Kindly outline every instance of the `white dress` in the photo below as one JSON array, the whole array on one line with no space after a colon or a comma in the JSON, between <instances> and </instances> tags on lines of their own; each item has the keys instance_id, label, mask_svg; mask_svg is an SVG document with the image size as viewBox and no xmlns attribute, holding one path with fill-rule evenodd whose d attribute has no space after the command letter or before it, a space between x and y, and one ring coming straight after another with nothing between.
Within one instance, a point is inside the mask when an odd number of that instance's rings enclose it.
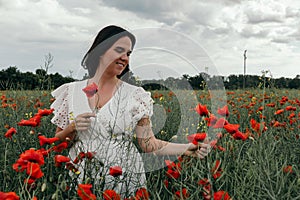
<instances>
[{"instance_id":1,"label":"white dress","mask_svg":"<svg viewBox=\"0 0 300 200\"><path fill-rule=\"evenodd\" d=\"M122 195L123 197L131 195L139 188L146 187L146 180L142 158L133 142L134 131L138 121L144 117L151 117L153 113L153 103L150 92L146 92L143 88L131 85L123 81L113 96L101 109L96 111L96 117L92 119L91 128L87 131L77 133L78 140L71 148L69 152L70 157L73 161L80 152L95 152L95 158L90 161L85 159L79 164L78 168L81 172L78 178L79 183L86 182L92 183L95 189L103 190L108 189L113 189ZM86 94L81 90L87 86L87 80L64 84L51 93L56 99L51 106L54 110L54 116L51 122L63 129L67 127L77 115L87 112L94 111L90 108ZM123 172L121 176L115 177L109 175L109 168L112 166L120 166Z\"/></svg>"}]
</instances>

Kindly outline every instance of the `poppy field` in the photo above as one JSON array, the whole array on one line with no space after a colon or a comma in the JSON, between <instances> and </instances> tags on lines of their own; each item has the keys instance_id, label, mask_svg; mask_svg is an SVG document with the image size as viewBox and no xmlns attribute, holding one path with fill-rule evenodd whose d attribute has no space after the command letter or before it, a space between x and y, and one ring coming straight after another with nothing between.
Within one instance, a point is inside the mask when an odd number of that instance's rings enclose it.
<instances>
[{"instance_id":1,"label":"poppy field","mask_svg":"<svg viewBox=\"0 0 300 200\"><path fill-rule=\"evenodd\" d=\"M226 98L217 100L223 103L216 106L216 112L212 112L212 94L206 91L180 91L186 99L178 99L178 94L171 91L151 91L155 109L152 124L156 137L168 141L183 143L191 142L195 144L209 141L211 145L211 153L204 159L185 156L163 157L164 167L146 172L148 188L141 188L125 199L206 199L224 200L265 199L275 200L280 199L300 199L300 99L298 90L254 89L252 90L242 90L226 91ZM50 121L53 116L53 110L49 107L54 100L51 96L50 91L1 91L0 95L1 99L0 126L0 199L95 199L124 199L111 188L107 190L102 190L94 187L93 183L88 181L81 183L76 182L76 176L81 173L76 166L83 160L88 162L93 160L94 152L81 152L77 160L71 160L68 156L69 141L63 142L54 137L56 128ZM111 166L108 174L118 180L118 176L122 175L122 169L118 166Z\"/></svg>"}]
</instances>

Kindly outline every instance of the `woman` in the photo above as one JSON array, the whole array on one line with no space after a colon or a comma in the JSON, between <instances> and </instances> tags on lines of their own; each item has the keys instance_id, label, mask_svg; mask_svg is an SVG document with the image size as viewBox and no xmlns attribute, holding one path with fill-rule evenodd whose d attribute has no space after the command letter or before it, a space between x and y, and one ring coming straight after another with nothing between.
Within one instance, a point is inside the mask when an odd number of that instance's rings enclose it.
<instances>
[{"instance_id":1,"label":"woman","mask_svg":"<svg viewBox=\"0 0 300 200\"><path fill-rule=\"evenodd\" d=\"M56 136L63 140L76 140L70 150L70 156L74 161L80 152L92 152L94 156L93 162L82 161L79 169L81 172L79 179L81 182L88 181L93 182L95 187L100 187L97 189L114 189L123 196L131 195L137 188L146 187L146 180L143 168L144 166L140 155L136 147L132 141L134 136L136 136L137 142L142 151L146 153L152 152L158 155L185 155L203 158L208 154L209 144L203 144L195 145L191 143L187 144L179 144L163 141L155 138L151 128L151 121L153 101L150 96L150 92L146 92L143 88L131 85L119 79L129 71L129 58L135 44L135 38L132 34L120 27L114 26L107 26L99 32L92 45L84 57L81 65L88 70L89 75L89 79L66 84L62 85L51 94L57 99L51 106L55 110L52 122L57 125ZM92 84L95 84L98 88L93 96L88 98L82 89ZM110 170L115 168L123 170L118 172L118 176Z\"/></svg>"}]
</instances>

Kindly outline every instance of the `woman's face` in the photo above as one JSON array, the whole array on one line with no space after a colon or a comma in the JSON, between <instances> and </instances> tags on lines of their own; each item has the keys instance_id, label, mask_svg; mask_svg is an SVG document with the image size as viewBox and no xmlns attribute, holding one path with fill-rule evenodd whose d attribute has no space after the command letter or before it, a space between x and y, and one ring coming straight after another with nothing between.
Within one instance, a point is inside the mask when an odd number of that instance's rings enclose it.
<instances>
[{"instance_id":1,"label":"woman's face","mask_svg":"<svg viewBox=\"0 0 300 200\"><path fill-rule=\"evenodd\" d=\"M111 48L110 48L101 56L100 61L100 68L101 68L105 67L104 71L105 75L109 75L114 76L121 74L122 72L128 64L129 62L129 58L131 51L132 44L130 38L126 36L121 38L114 43Z\"/></svg>"}]
</instances>

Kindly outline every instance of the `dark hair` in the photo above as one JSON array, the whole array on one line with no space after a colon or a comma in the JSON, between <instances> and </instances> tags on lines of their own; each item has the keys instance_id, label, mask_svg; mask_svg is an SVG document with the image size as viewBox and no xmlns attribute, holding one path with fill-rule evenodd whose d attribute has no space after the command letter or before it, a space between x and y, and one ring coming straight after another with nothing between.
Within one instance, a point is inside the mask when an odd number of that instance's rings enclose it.
<instances>
[{"instance_id":1,"label":"dark hair","mask_svg":"<svg viewBox=\"0 0 300 200\"><path fill-rule=\"evenodd\" d=\"M134 46L136 41L136 40L134 35L126 30L120 27L114 25L110 25L100 30L95 39L92 45L85 55L81 63L82 67L88 70L89 77L93 77L95 75L97 68L99 64L99 58L119 39L123 37L128 36L130 39L132 43L132 50ZM118 78L120 78L129 71L129 63L120 75L118 75Z\"/></svg>"}]
</instances>

